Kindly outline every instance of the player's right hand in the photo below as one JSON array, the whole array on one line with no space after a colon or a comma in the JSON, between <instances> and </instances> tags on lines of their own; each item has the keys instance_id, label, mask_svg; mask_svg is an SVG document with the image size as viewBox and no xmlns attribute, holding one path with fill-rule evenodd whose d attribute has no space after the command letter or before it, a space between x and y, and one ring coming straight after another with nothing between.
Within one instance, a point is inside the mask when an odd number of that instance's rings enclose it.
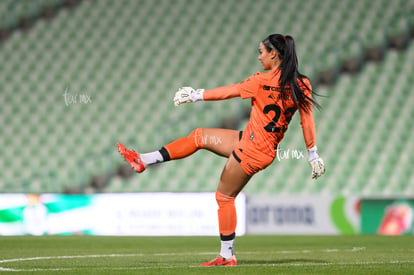
<instances>
[{"instance_id":1,"label":"player's right hand","mask_svg":"<svg viewBox=\"0 0 414 275\"><path fill-rule=\"evenodd\" d=\"M186 103L190 103L199 101L203 100L203 95L204 89L199 89L195 90L194 88L190 87L181 87L176 93L174 97L174 102L175 106L179 106L181 104Z\"/></svg>"}]
</instances>

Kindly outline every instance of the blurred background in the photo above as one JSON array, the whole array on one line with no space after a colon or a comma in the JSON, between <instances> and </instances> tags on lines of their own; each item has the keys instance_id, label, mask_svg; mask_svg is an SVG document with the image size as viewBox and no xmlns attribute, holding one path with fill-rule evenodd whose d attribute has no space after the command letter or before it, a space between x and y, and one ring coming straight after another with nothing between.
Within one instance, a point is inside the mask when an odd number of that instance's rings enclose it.
<instances>
[{"instance_id":1,"label":"blurred background","mask_svg":"<svg viewBox=\"0 0 414 275\"><path fill-rule=\"evenodd\" d=\"M140 152L156 151L163 145L188 134L196 127L221 127L243 130L251 102L239 99L183 105L175 109L172 98L181 85L208 89L239 82L262 69L257 59L257 49L261 40L271 33L289 34L295 38L301 73L310 77L315 91L324 96L317 98L323 107L322 111L315 111L318 149L326 164L327 173L315 182L311 180L311 173L298 115L292 121L281 146L285 157L255 176L244 190L246 194L304 195L309 194L379 196L405 196L414 194L414 143L411 138L414 131L414 96L412 90L414 83L414 0L311 0L307 1L257 0L205 0L0 0L0 125L0 193L50 193L83 194L162 191L185 192L211 192L215 190L225 159L200 151L186 159L153 166L140 175L135 174L118 154L115 144L120 142Z\"/></svg>"}]
</instances>

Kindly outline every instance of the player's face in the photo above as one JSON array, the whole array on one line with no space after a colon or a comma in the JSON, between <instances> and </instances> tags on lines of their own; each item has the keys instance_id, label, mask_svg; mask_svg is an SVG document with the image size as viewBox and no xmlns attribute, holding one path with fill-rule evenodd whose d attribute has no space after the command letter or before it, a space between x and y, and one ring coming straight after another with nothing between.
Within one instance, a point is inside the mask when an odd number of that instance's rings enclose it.
<instances>
[{"instance_id":1,"label":"player's face","mask_svg":"<svg viewBox=\"0 0 414 275\"><path fill-rule=\"evenodd\" d=\"M275 50L271 50L270 53L266 48L263 43L260 43L259 48L259 54L258 58L261 62L264 70L272 70L275 65L275 60L276 52Z\"/></svg>"}]
</instances>

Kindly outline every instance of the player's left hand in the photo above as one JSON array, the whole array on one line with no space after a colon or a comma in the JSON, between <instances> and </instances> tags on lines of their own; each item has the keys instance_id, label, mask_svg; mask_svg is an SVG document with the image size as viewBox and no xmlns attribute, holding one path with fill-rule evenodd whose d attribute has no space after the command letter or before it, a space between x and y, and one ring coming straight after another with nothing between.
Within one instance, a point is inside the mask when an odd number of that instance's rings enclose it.
<instances>
[{"instance_id":1,"label":"player's left hand","mask_svg":"<svg viewBox=\"0 0 414 275\"><path fill-rule=\"evenodd\" d=\"M199 101L203 100L203 95L204 89L199 89L195 90L194 88L190 87L181 87L176 93L174 98L174 102L175 106L179 106L181 104L186 103L190 103Z\"/></svg>"},{"instance_id":2,"label":"player's left hand","mask_svg":"<svg viewBox=\"0 0 414 275\"><path fill-rule=\"evenodd\" d=\"M320 177L321 175L325 173L325 165L323 160L319 156L317 152L317 148L315 145L314 147L309 149L308 152L308 160L311 166L312 170L312 179L316 179Z\"/></svg>"},{"instance_id":3,"label":"player's left hand","mask_svg":"<svg viewBox=\"0 0 414 275\"><path fill-rule=\"evenodd\" d=\"M310 161L310 164L312 168L312 179L316 179L321 176L321 175L325 173L325 165L321 157L318 158L312 161Z\"/></svg>"}]
</instances>

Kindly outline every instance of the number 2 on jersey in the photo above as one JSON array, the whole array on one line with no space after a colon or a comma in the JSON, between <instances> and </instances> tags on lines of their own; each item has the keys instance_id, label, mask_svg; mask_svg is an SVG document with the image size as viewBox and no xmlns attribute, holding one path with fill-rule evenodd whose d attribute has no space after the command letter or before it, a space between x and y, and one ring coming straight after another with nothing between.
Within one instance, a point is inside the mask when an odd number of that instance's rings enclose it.
<instances>
[{"instance_id":1,"label":"number 2 on jersey","mask_svg":"<svg viewBox=\"0 0 414 275\"><path fill-rule=\"evenodd\" d=\"M263 112L265 114L267 114L272 111L274 112L274 115L271 122L264 127L264 128L267 132L276 133L285 132L287 129L287 125L283 125L282 129L279 127L275 127L278 122L282 113L281 109L278 105L274 104L269 104L264 107ZM296 108L294 107L289 107L291 108L287 108L283 114L287 123L287 124L291 121L292 117L296 110Z\"/></svg>"}]
</instances>

